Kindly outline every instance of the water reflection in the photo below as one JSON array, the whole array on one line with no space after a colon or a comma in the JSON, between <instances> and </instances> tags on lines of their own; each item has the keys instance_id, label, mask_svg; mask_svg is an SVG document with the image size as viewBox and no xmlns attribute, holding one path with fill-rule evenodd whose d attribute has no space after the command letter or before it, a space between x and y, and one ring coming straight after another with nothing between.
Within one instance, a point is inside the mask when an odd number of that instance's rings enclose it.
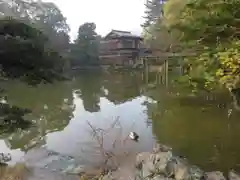
<instances>
[{"instance_id":1,"label":"water reflection","mask_svg":"<svg viewBox=\"0 0 240 180\"><path fill-rule=\"evenodd\" d=\"M123 138L127 136L130 131L134 130L140 134L142 143L126 144L124 148L128 149L128 151L137 152L151 149L154 141L152 137L151 126L146 131L146 122L148 119L146 105L143 103L149 99L141 95L140 90L142 80L140 74L118 73L114 74L84 73L77 76L73 81L65 82L59 82L49 85L40 85L36 88L30 87L18 82L13 82L7 85L8 99L9 103L22 107L31 109L32 113L28 118L33 120L35 126L29 129L10 134L4 137L5 144L9 149L27 153L32 148L44 146L53 151L61 154L70 155L75 157L86 156L84 162L88 160L97 160L93 158L93 154L87 156L85 152L91 152L96 151L93 147L97 145L89 131L89 127L87 121L91 122L94 126L99 127L106 128L114 122L118 116L123 130ZM105 148L110 149L117 132L113 130L105 142ZM17 157L14 161L20 160L18 155Z\"/></svg>"},{"instance_id":2,"label":"water reflection","mask_svg":"<svg viewBox=\"0 0 240 180\"><path fill-rule=\"evenodd\" d=\"M130 73L118 72L120 73L116 73L114 76L107 74L104 75L105 79L104 77L103 86L110 91L108 93L105 97L109 100L115 104L119 104L124 103L124 102L134 98L141 95L141 87L144 83L144 82L141 76L141 73Z\"/></svg>"},{"instance_id":3,"label":"water reflection","mask_svg":"<svg viewBox=\"0 0 240 180\"><path fill-rule=\"evenodd\" d=\"M13 82L7 86L8 97L8 102L17 106L31 109L33 113L26 118L32 119L33 123L33 127L29 129L10 134L4 138L6 143L10 149L19 149L25 152L27 151L36 145L43 144L45 143L44 137L47 133L55 131L59 131L63 129L69 122L72 117L72 113L74 109L73 101L72 92L71 88L68 83L49 85L41 85L36 88L34 87L27 86L24 84L17 82Z\"/></svg>"},{"instance_id":4,"label":"water reflection","mask_svg":"<svg viewBox=\"0 0 240 180\"><path fill-rule=\"evenodd\" d=\"M156 79L154 74L150 74L146 84L146 79L142 73L138 72L116 72L114 73L83 73L77 75L74 80L66 82L59 82L49 85L41 85L36 88L30 87L18 82L13 82L6 85L6 90L8 97L8 102L21 107L31 109L33 113L26 117L33 120L35 126L29 129L6 135L0 141L0 149L13 154L13 160L17 161L30 152L34 148L40 149L44 147L52 151L65 155L73 156L77 160L82 163L94 163L98 160L99 156L95 154L97 144L95 140L91 135L91 131L88 122L90 122L93 126L105 129L110 127L118 116L121 125L111 131L104 142L104 148L110 149L116 137L120 137L119 132L122 128L121 137L123 140L130 131L135 131L140 135L140 139L139 143L131 142L126 143L123 147L118 146L116 150L119 154L124 151L134 152L147 151L151 150L155 140L173 147L174 151L178 154L186 156L192 164L196 164L207 170L216 170L227 171L230 167L240 171L239 163L240 165L240 145L236 142L240 136L240 127L239 114L234 112L228 119L229 99L221 94L207 99L205 95L195 97L190 95L185 96L183 90L169 86L167 90L162 84L156 87L152 85Z\"/></svg>"},{"instance_id":5,"label":"water reflection","mask_svg":"<svg viewBox=\"0 0 240 180\"><path fill-rule=\"evenodd\" d=\"M196 97L192 96L184 96L178 95L168 90L168 92L162 92L162 95L158 96L161 102L155 108L154 112L160 112L155 114L152 116L153 122L153 131L156 135L159 142L165 143L173 147L173 148L176 153L187 157L189 161L209 171L212 170L220 170L226 172L232 168L240 170L238 164L240 161L240 146L237 140L240 136L239 129L240 131L239 113L235 113L231 119L228 119L228 96L218 96L210 99L205 96L200 96Z\"/></svg>"},{"instance_id":6,"label":"water reflection","mask_svg":"<svg viewBox=\"0 0 240 180\"><path fill-rule=\"evenodd\" d=\"M91 112L98 112L100 109L99 103L102 92L101 88L102 86L102 79L101 74L97 73L86 72L82 74L76 79L75 78L76 84L76 89L79 90L77 94L78 94L79 98L82 99L85 110Z\"/></svg>"}]
</instances>

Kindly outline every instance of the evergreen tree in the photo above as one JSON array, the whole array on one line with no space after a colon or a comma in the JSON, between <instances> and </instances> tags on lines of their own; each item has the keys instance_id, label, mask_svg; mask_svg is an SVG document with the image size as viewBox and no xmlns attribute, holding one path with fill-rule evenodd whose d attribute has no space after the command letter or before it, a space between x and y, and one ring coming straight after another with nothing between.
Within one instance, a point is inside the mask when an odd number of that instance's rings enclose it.
<instances>
[{"instance_id":1,"label":"evergreen tree","mask_svg":"<svg viewBox=\"0 0 240 180\"><path fill-rule=\"evenodd\" d=\"M158 20L160 18L163 16L163 4L164 4L166 0L147 0L146 5L145 3L146 8L145 12L144 12L146 16L144 17L146 20L144 24L142 25L145 29L146 28L152 25L153 24L155 24Z\"/></svg>"},{"instance_id":2,"label":"evergreen tree","mask_svg":"<svg viewBox=\"0 0 240 180\"><path fill-rule=\"evenodd\" d=\"M99 48L99 42L101 38L97 35L96 31L96 27L95 23L84 23L84 24L80 26L78 32L78 36L75 42L72 46L72 52L74 57L72 63L73 67L74 65L79 66L84 66L99 65L99 61L98 54L99 56L98 50L99 52L98 46Z\"/></svg>"}]
</instances>

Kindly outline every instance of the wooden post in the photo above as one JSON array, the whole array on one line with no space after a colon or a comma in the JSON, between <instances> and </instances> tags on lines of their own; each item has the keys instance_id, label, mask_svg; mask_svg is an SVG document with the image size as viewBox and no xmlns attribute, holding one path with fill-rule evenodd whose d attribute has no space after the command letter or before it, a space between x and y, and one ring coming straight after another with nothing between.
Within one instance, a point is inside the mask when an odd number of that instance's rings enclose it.
<instances>
[{"instance_id":1,"label":"wooden post","mask_svg":"<svg viewBox=\"0 0 240 180\"><path fill-rule=\"evenodd\" d=\"M147 85L148 83L148 66L147 57L145 57L144 60L145 67L145 71L146 75L145 76Z\"/></svg>"},{"instance_id":2,"label":"wooden post","mask_svg":"<svg viewBox=\"0 0 240 180\"><path fill-rule=\"evenodd\" d=\"M161 64L162 68L160 76L161 80L160 78L161 81L161 84L165 84L164 80L165 78L165 61L163 65L162 66Z\"/></svg>"},{"instance_id":3,"label":"wooden post","mask_svg":"<svg viewBox=\"0 0 240 180\"><path fill-rule=\"evenodd\" d=\"M168 60L165 60L165 64L164 62L165 66L165 69L164 67L165 71L165 84L167 88L168 86L168 68L169 70L168 65Z\"/></svg>"},{"instance_id":4,"label":"wooden post","mask_svg":"<svg viewBox=\"0 0 240 180\"><path fill-rule=\"evenodd\" d=\"M160 74L157 70L156 75L156 80L155 81L158 86L160 80L159 76Z\"/></svg>"}]
</instances>

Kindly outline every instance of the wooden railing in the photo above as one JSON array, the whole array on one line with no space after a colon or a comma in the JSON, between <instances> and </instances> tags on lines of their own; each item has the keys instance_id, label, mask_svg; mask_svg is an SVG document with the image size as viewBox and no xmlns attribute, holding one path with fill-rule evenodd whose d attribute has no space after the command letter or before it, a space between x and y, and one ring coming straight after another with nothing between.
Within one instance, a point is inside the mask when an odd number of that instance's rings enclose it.
<instances>
[{"instance_id":1,"label":"wooden railing","mask_svg":"<svg viewBox=\"0 0 240 180\"><path fill-rule=\"evenodd\" d=\"M149 59L154 58L157 59L155 58L170 57L181 57L194 56L197 54L195 53L188 53L190 52L182 53L172 53L164 52L166 53L162 53L156 56L157 55L148 55L144 56L144 55L140 57L151 58Z\"/></svg>"}]
</instances>

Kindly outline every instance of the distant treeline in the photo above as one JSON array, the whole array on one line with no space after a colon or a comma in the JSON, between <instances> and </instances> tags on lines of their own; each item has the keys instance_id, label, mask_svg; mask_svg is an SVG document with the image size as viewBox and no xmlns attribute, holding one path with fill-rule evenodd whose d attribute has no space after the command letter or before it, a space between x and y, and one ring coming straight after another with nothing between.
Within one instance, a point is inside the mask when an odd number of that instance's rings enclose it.
<instances>
[{"instance_id":1,"label":"distant treeline","mask_svg":"<svg viewBox=\"0 0 240 180\"><path fill-rule=\"evenodd\" d=\"M95 32L96 26L94 23L85 23L79 27L77 39L71 44L69 34L70 29L62 12L54 3L49 2L22 0L0 0L0 75L10 78L16 77L25 79L50 81L48 77L53 77L53 75L64 72L64 70L68 69L72 66L80 66L99 65L98 58L98 48L101 37Z\"/></svg>"}]
</instances>

